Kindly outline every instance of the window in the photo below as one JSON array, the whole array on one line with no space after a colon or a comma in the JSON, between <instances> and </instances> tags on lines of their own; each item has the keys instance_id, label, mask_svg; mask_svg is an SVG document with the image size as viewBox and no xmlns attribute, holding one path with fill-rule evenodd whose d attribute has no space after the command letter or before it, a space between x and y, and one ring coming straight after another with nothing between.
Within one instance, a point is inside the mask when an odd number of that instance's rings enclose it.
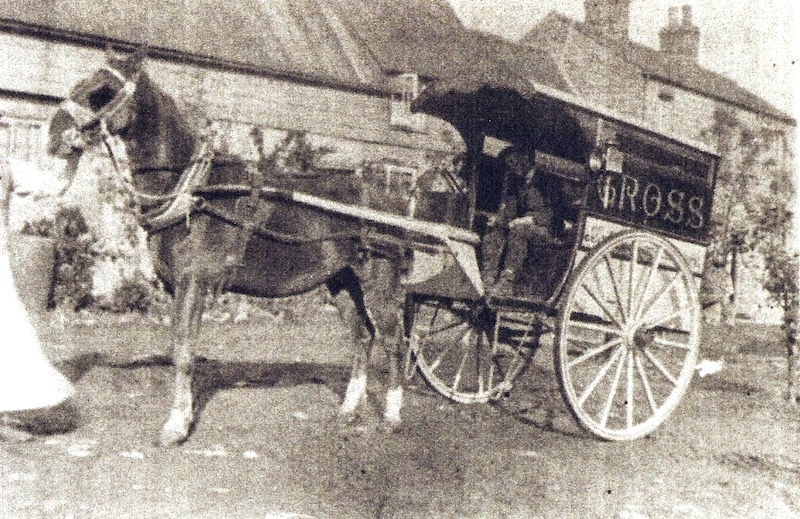
<instances>
[{"instance_id":1,"label":"window","mask_svg":"<svg viewBox=\"0 0 800 519\"><path fill-rule=\"evenodd\" d=\"M390 126L395 128L413 132L425 132L424 114L416 113L412 113L411 108L412 101L416 98L420 91L420 84L418 75L414 73L404 73L395 78L395 88L390 103Z\"/></svg>"},{"instance_id":2,"label":"window","mask_svg":"<svg viewBox=\"0 0 800 519\"><path fill-rule=\"evenodd\" d=\"M25 119L3 116L0 119L0 156L38 164L43 155L43 133L45 125L44 121L32 119Z\"/></svg>"},{"instance_id":3,"label":"window","mask_svg":"<svg viewBox=\"0 0 800 519\"><path fill-rule=\"evenodd\" d=\"M393 192L406 196L410 196L415 186L417 172L416 168L402 166L391 164L385 164L386 183L385 186L386 192Z\"/></svg>"}]
</instances>

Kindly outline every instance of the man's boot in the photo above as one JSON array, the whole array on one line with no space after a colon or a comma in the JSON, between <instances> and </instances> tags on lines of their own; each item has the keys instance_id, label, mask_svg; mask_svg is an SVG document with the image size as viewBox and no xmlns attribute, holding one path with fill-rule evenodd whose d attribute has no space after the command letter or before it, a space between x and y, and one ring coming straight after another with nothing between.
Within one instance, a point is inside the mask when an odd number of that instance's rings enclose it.
<instances>
[{"instance_id":1,"label":"man's boot","mask_svg":"<svg viewBox=\"0 0 800 519\"><path fill-rule=\"evenodd\" d=\"M517 229L512 228L509 233L507 241L504 268L491 288L490 294L499 297L510 297L514 295L514 285L517 279L517 273L522 269L527 252L528 241L524 233Z\"/></svg>"}]
</instances>

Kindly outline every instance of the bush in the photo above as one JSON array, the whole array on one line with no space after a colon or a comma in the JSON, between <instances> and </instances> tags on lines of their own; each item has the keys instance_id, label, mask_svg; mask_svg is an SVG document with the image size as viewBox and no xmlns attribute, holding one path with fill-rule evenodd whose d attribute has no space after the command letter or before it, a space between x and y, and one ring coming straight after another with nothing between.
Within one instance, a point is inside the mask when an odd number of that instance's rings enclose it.
<instances>
[{"instance_id":1,"label":"bush","mask_svg":"<svg viewBox=\"0 0 800 519\"><path fill-rule=\"evenodd\" d=\"M138 277L133 279L125 278L114 291L109 301L102 305L102 309L117 313L138 312L143 313L148 311L153 303L155 286L154 287L144 279Z\"/></svg>"}]
</instances>

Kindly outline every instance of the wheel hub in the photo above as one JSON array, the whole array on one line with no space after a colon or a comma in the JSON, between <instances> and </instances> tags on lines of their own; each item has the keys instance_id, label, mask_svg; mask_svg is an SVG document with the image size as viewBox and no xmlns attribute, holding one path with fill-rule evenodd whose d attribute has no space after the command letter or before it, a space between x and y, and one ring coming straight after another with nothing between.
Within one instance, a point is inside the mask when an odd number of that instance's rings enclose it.
<instances>
[{"instance_id":1,"label":"wheel hub","mask_svg":"<svg viewBox=\"0 0 800 519\"><path fill-rule=\"evenodd\" d=\"M629 350L637 350L642 351L652 344L655 334L653 331L642 327L630 327L625 335L625 343Z\"/></svg>"}]
</instances>

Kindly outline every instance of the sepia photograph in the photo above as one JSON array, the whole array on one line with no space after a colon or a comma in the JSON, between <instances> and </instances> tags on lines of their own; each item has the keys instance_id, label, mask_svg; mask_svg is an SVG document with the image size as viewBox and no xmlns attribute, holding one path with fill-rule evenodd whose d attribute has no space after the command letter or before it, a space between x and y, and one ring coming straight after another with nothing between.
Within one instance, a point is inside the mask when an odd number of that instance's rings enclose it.
<instances>
[{"instance_id":1,"label":"sepia photograph","mask_svg":"<svg viewBox=\"0 0 800 519\"><path fill-rule=\"evenodd\" d=\"M0 519L523 519L800 518L800 226L797 219L797 5L787 0L27 0L3 0L0 14Z\"/></svg>"}]
</instances>

